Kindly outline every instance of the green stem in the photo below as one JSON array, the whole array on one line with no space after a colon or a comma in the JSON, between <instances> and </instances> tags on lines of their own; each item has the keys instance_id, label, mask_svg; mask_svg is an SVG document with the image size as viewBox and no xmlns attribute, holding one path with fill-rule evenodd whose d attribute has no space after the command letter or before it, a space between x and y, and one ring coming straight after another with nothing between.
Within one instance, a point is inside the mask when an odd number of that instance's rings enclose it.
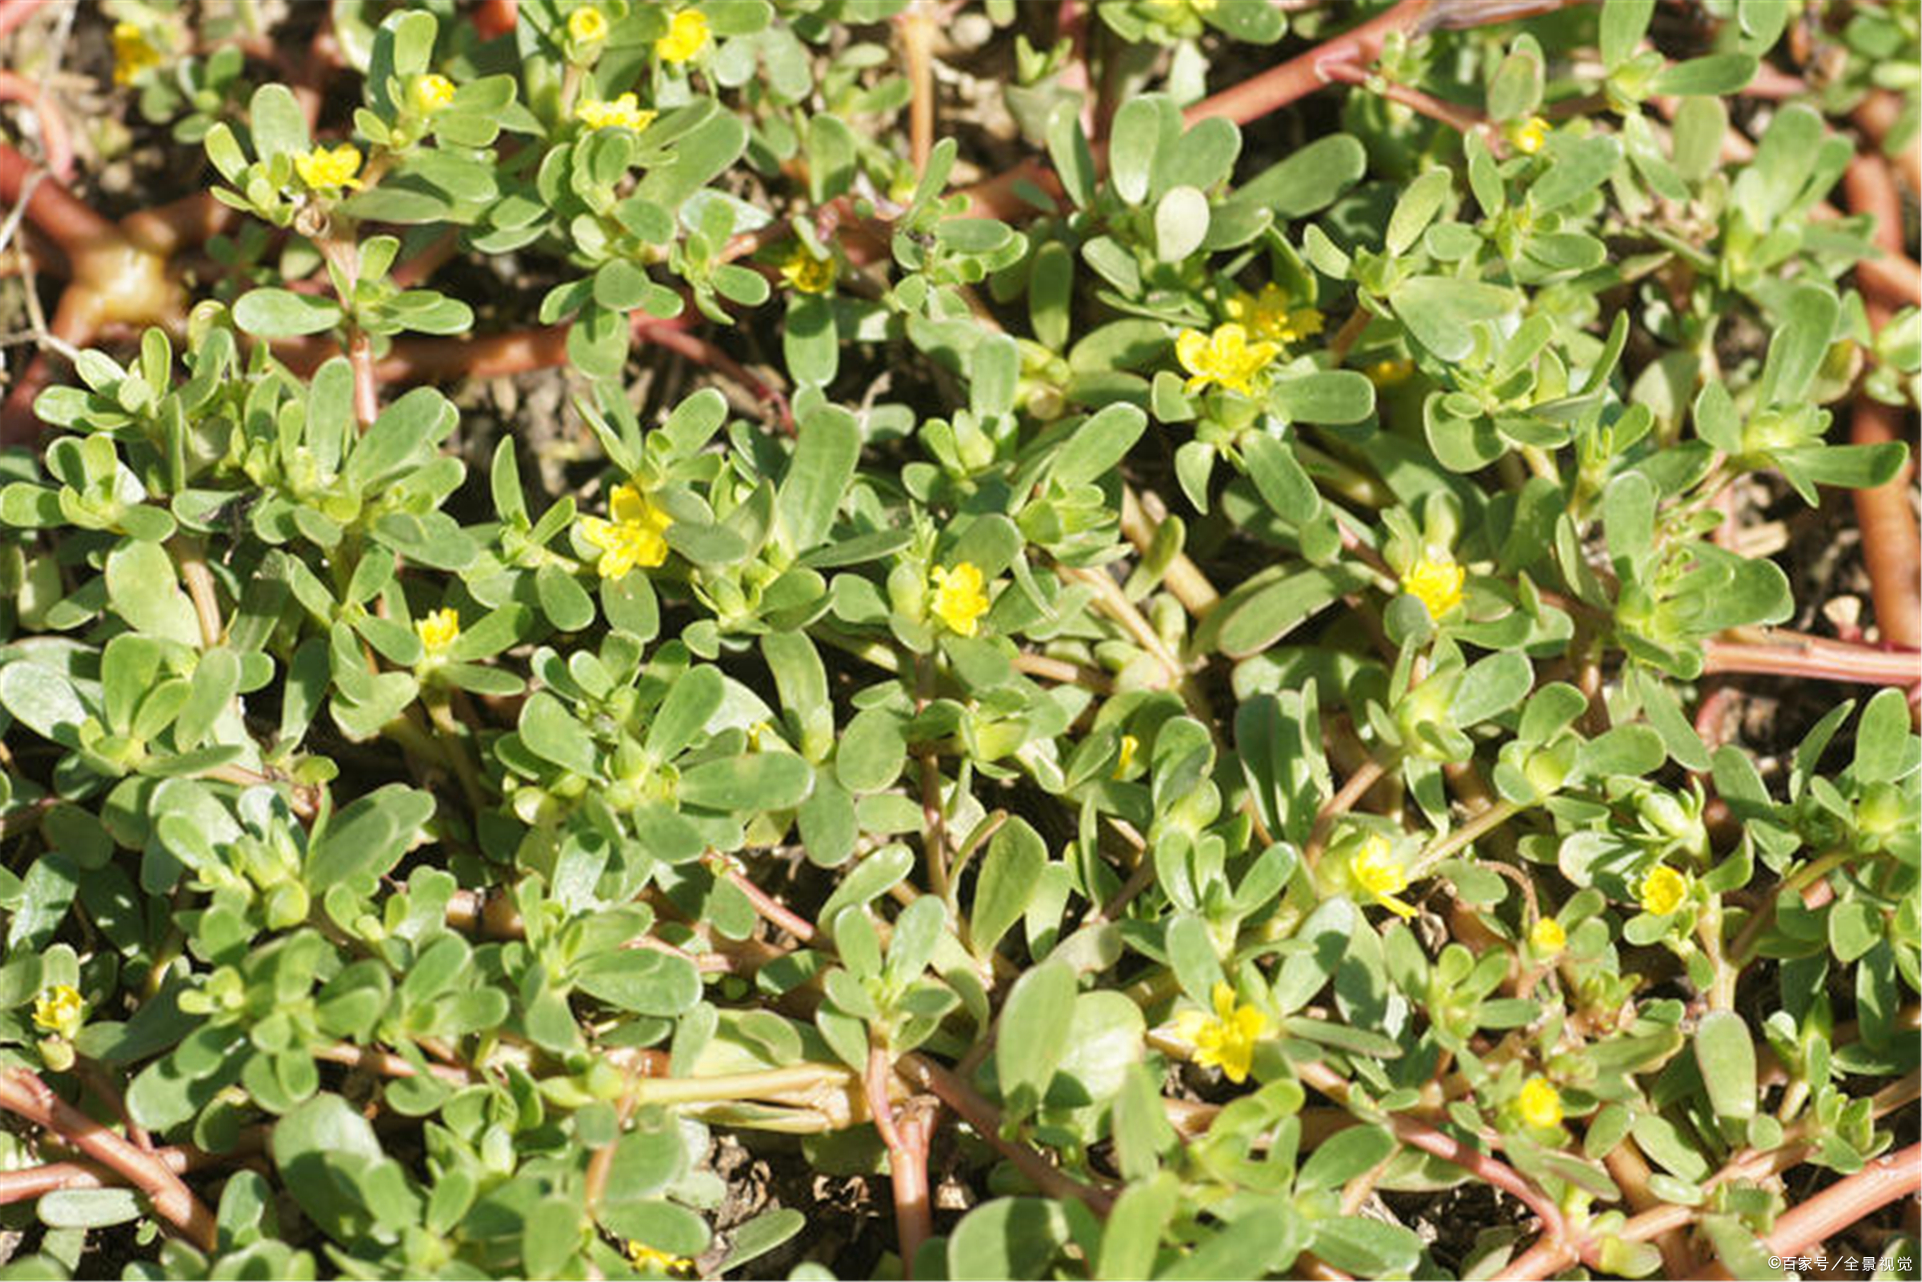
<instances>
[{"instance_id":1,"label":"green stem","mask_svg":"<svg viewBox=\"0 0 1922 1282\"><path fill-rule=\"evenodd\" d=\"M1453 832L1430 843L1408 870L1408 878L1412 881L1427 873L1434 865L1505 823L1519 813L1522 807L1516 803L1504 800L1497 803L1472 818Z\"/></svg>"}]
</instances>

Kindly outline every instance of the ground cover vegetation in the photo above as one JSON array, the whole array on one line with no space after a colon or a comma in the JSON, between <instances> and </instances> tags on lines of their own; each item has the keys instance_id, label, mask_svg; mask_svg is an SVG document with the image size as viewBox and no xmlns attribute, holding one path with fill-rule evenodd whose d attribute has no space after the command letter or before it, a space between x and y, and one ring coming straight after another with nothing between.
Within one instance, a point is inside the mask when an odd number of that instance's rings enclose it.
<instances>
[{"instance_id":1,"label":"ground cover vegetation","mask_svg":"<svg viewBox=\"0 0 1922 1282\"><path fill-rule=\"evenodd\" d=\"M0 427L0 1277L1063 1277L1769 1277L1827 1255L1837 1276L1915 1276L1922 767L1913 426L1922 370L1917 268L1903 226L1918 184L1916 0L1057 0L486 0L482 3L2 3L0 307L13 331Z\"/></svg>"}]
</instances>

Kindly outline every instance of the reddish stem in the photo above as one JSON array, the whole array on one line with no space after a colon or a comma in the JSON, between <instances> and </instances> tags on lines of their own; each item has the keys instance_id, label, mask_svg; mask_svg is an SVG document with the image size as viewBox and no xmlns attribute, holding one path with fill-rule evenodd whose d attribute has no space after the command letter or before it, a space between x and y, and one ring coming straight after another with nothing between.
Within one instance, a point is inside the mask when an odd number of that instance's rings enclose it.
<instances>
[{"instance_id":1,"label":"reddish stem","mask_svg":"<svg viewBox=\"0 0 1922 1282\"><path fill-rule=\"evenodd\" d=\"M491 40L507 34L516 28L518 15L518 0L483 0L474 12L473 21L474 27L483 40Z\"/></svg>"},{"instance_id":2,"label":"reddish stem","mask_svg":"<svg viewBox=\"0 0 1922 1282\"><path fill-rule=\"evenodd\" d=\"M1782 1214L1763 1244L1771 1255L1798 1255L1831 1235L1852 1226L1881 1207L1922 1190L1922 1143L1890 1155L1886 1155ZM1703 1275L1708 1279L1726 1279L1731 1275L1718 1263Z\"/></svg>"},{"instance_id":3,"label":"reddish stem","mask_svg":"<svg viewBox=\"0 0 1922 1282\"><path fill-rule=\"evenodd\" d=\"M364 432L379 415L379 380L373 363L371 338L363 332L356 332L349 342L348 357L353 377L353 405L356 421Z\"/></svg>"},{"instance_id":4,"label":"reddish stem","mask_svg":"<svg viewBox=\"0 0 1922 1282\"><path fill-rule=\"evenodd\" d=\"M1423 116L1448 126L1459 133L1478 132L1499 158L1503 153L1502 141L1480 112L1444 101L1423 91L1395 82L1385 82L1377 87L1369 86L1370 73L1355 64L1340 62L1326 65L1323 69L1331 80L1355 86L1370 87L1382 97L1406 106Z\"/></svg>"},{"instance_id":5,"label":"reddish stem","mask_svg":"<svg viewBox=\"0 0 1922 1282\"><path fill-rule=\"evenodd\" d=\"M1796 639L1780 643L1758 643L1710 637L1704 644L1704 674L1747 673L1809 678L1868 684L1908 686L1922 680L1922 656L1912 651L1885 650L1790 633Z\"/></svg>"},{"instance_id":6,"label":"reddish stem","mask_svg":"<svg viewBox=\"0 0 1922 1282\"><path fill-rule=\"evenodd\" d=\"M4 70L0 70L0 101L18 102L35 114L50 171L63 182L72 180L74 169L74 154L70 134L63 115L44 95L39 86Z\"/></svg>"},{"instance_id":7,"label":"reddish stem","mask_svg":"<svg viewBox=\"0 0 1922 1282\"><path fill-rule=\"evenodd\" d=\"M314 1058L387 1077L406 1078L418 1075L420 1070L412 1062L397 1054L377 1049L339 1043L313 1051ZM467 1070L453 1065L430 1063L426 1065L429 1074L453 1085L466 1085L474 1082L474 1075Z\"/></svg>"},{"instance_id":8,"label":"reddish stem","mask_svg":"<svg viewBox=\"0 0 1922 1282\"><path fill-rule=\"evenodd\" d=\"M871 1044L867 1069L864 1078L864 1092L874 1125L889 1153L891 1186L896 1213L898 1243L905 1277L912 1282L914 1256L933 1231L926 1165L931 1131L924 1110L912 1110L897 1123L889 1097L889 1080L893 1072L887 1050L877 1042Z\"/></svg>"},{"instance_id":9,"label":"reddish stem","mask_svg":"<svg viewBox=\"0 0 1922 1282\"><path fill-rule=\"evenodd\" d=\"M42 7L44 0L0 0L0 36L8 33L28 19Z\"/></svg>"},{"instance_id":10,"label":"reddish stem","mask_svg":"<svg viewBox=\"0 0 1922 1282\"><path fill-rule=\"evenodd\" d=\"M1922 646L1922 535L1910 506L1909 491L1914 473L1912 457L1891 480L1881 486L1853 491L1853 499L1862 533L1864 557L1870 578L1876 620L1886 640L1911 648ZM1844 188L1851 210L1875 217L1877 245L1895 255L1903 249L1901 201L1887 164L1879 155L1858 154L1844 175ZM1863 392L1858 394L1853 411L1851 437L1855 444L1872 444L1905 439L1898 411ZM1878 331L1892 318L1894 309L1883 299L1868 297L1864 302L1871 326Z\"/></svg>"},{"instance_id":11,"label":"reddish stem","mask_svg":"<svg viewBox=\"0 0 1922 1282\"><path fill-rule=\"evenodd\" d=\"M103 242L120 238L117 227L77 198L58 181L42 179L33 188L25 216L39 229L55 241L70 259L76 259ZM11 205L19 202L37 166L13 147L0 142L0 201Z\"/></svg>"},{"instance_id":12,"label":"reddish stem","mask_svg":"<svg viewBox=\"0 0 1922 1282\"><path fill-rule=\"evenodd\" d=\"M1033 1148L1001 1135L1001 1112L953 1072L914 1052L898 1058L894 1070L912 1085L941 1099L1016 1167L1034 1185L1049 1196L1077 1199L1103 1217L1112 1209L1113 1196L1106 1190L1087 1185L1051 1164L1047 1158Z\"/></svg>"},{"instance_id":13,"label":"reddish stem","mask_svg":"<svg viewBox=\"0 0 1922 1282\"><path fill-rule=\"evenodd\" d=\"M720 870L723 878L735 887L753 906L758 914L802 943L809 943L817 933L813 924L785 907L738 870L731 867L724 867Z\"/></svg>"},{"instance_id":14,"label":"reddish stem","mask_svg":"<svg viewBox=\"0 0 1922 1282\"><path fill-rule=\"evenodd\" d=\"M64 1101L36 1075L23 1069L0 1073L0 1106L56 1134L63 1142L119 1174L146 1194L156 1212L171 1222L203 1251L212 1251L216 1240L215 1219L166 1161L138 1147Z\"/></svg>"}]
</instances>

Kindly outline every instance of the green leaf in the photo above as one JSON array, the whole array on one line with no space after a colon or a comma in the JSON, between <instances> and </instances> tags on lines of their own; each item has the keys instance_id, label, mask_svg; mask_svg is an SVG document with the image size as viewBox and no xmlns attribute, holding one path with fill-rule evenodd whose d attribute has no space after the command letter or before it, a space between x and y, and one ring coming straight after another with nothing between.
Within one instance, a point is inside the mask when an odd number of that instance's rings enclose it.
<instances>
[{"instance_id":1,"label":"green leaf","mask_svg":"<svg viewBox=\"0 0 1922 1282\"><path fill-rule=\"evenodd\" d=\"M1277 579L1265 579L1232 591L1208 617L1196 644L1210 638L1231 658L1243 658L1262 651L1346 593L1363 586L1366 581L1358 571L1340 565L1315 567Z\"/></svg>"},{"instance_id":2,"label":"green leaf","mask_svg":"<svg viewBox=\"0 0 1922 1282\"><path fill-rule=\"evenodd\" d=\"M1802 401L1833 339L1841 303L1830 288L1820 285L1801 285L1791 292L1784 307L1785 316L1771 339L1757 394L1759 404L1767 406Z\"/></svg>"},{"instance_id":3,"label":"green leaf","mask_svg":"<svg viewBox=\"0 0 1922 1282\"><path fill-rule=\"evenodd\" d=\"M1154 220L1157 256L1163 263L1179 263L1199 249L1207 238L1210 220L1210 204L1207 197L1194 186L1178 185L1167 190L1157 203Z\"/></svg>"},{"instance_id":4,"label":"green leaf","mask_svg":"<svg viewBox=\"0 0 1922 1282\"><path fill-rule=\"evenodd\" d=\"M781 1207L763 1213L731 1230L729 1250L716 1271L723 1274L734 1272L779 1247L805 1228L806 1216L795 1208Z\"/></svg>"},{"instance_id":5,"label":"green leaf","mask_svg":"<svg viewBox=\"0 0 1922 1282\"><path fill-rule=\"evenodd\" d=\"M305 116L293 94L285 85L270 82L257 89L249 101L248 120L254 148L261 161L270 161L277 156L307 151L311 143Z\"/></svg>"},{"instance_id":6,"label":"green leaf","mask_svg":"<svg viewBox=\"0 0 1922 1282\"><path fill-rule=\"evenodd\" d=\"M598 768L598 754L591 736L564 704L546 691L537 691L522 707L518 730L523 745L538 757L583 776L595 776Z\"/></svg>"},{"instance_id":7,"label":"green leaf","mask_svg":"<svg viewBox=\"0 0 1922 1282\"><path fill-rule=\"evenodd\" d=\"M1324 135L1289 153L1288 157L1239 186L1232 197L1223 202L1224 207L1246 207L1268 211L1278 220L1297 218L1330 206L1365 173L1367 161L1366 152L1360 141L1347 133Z\"/></svg>"},{"instance_id":8,"label":"green leaf","mask_svg":"<svg viewBox=\"0 0 1922 1282\"><path fill-rule=\"evenodd\" d=\"M1047 131L1047 147L1056 172L1066 193L1077 208L1087 208L1094 201L1096 170L1086 135L1081 128L1079 110L1074 102L1064 101L1056 106L1050 116Z\"/></svg>"},{"instance_id":9,"label":"green leaf","mask_svg":"<svg viewBox=\"0 0 1922 1282\"><path fill-rule=\"evenodd\" d=\"M974 891L969 920L969 939L978 955L986 956L1027 909L1038 887L1040 874L1048 861L1046 846L1040 836L1023 818L1011 817L990 838Z\"/></svg>"},{"instance_id":10,"label":"green leaf","mask_svg":"<svg viewBox=\"0 0 1922 1282\"><path fill-rule=\"evenodd\" d=\"M1421 1239L1413 1232L1399 1225L1359 1216L1340 1216L1315 1223L1312 1249L1315 1254L1334 1267L1356 1275L1378 1277L1390 1274L1407 1274L1415 1269L1422 1253Z\"/></svg>"},{"instance_id":11,"label":"green leaf","mask_svg":"<svg viewBox=\"0 0 1922 1282\"><path fill-rule=\"evenodd\" d=\"M696 742L711 718L721 708L726 692L724 680L718 668L702 665L690 669L672 685L648 728L644 746L649 756L658 763L672 760Z\"/></svg>"},{"instance_id":12,"label":"green leaf","mask_svg":"<svg viewBox=\"0 0 1922 1282\"><path fill-rule=\"evenodd\" d=\"M1605 69L1612 72L1634 55L1651 21L1655 7L1655 0L1615 0L1600 10L1599 24L1600 48Z\"/></svg>"},{"instance_id":13,"label":"green leaf","mask_svg":"<svg viewBox=\"0 0 1922 1282\"><path fill-rule=\"evenodd\" d=\"M597 1217L603 1226L618 1237L645 1245L668 1254L690 1258L703 1254L711 1238L706 1223L694 1212L666 1200L652 1199L606 1203L597 1210Z\"/></svg>"},{"instance_id":14,"label":"green leaf","mask_svg":"<svg viewBox=\"0 0 1922 1282\"><path fill-rule=\"evenodd\" d=\"M797 294L790 299L782 332L783 350L789 372L800 384L822 386L833 380L838 369L840 344L830 300L821 295Z\"/></svg>"},{"instance_id":15,"label":"green leaf","mask_svg":"<svg viewBox=\"0 0 1922 1282\"><path fill-rule=\"evenodd\" d=\"M1012 1101L1024 1087L1037 1100L1047 1085L1065 1051L1077 986L1075 972L1062 961L1049 961L1028 970L1015 982L1003 1007L995 1049L996 1066L1003 1097Z\"/></svg>"},{"instance_id":16,"label":"green leaf","mask_svg":"<svg viewBox=\"0 0 1922 1282\"><path fill-rule=\"evenodd\" d=\"M1558 135L1551 147L1552 164L1529 190L1529 202L1538 214L1565 206L1599 187L1619 165L1623 154L1622 142L1612 134L1599 134L1586 137Z\"/></svg>"},{"instance_id":17,"label":"green leaf","mask_svg":"<svg viewBox=\"0 0 1922 1282\"><path fill-rule=\"evenodd\" d=\"M1053 470L1054 478L1065 486L1085 485L1105 477L1116 467L1145 431L1147 420L1143 411L1131 405L1115 404L1105 407L1084 421L1062 446L1055 459Z\"/></svg>"},{"instance_id":18,"label":"green leaf","mask_svg":"<svg viewBox=\"0 0 1922 1282\"><path fill-rule=\"evenodd\" d=\"M1349 1180L1374 1168L1396 1150L1397 1142L1392 1133L1382 1126L1363 1125L1345 1128L1331 1136L1310 1153L1297 1174L1295 1186L1299 1189L1338 1188Z\"/></svg>"},{"instance_id":19,"label":"green leaf","mask_svg":"<svg viewBox=\"0 0 1922 1282\"><path fill-rule=\"evenodd\" d=\"M179 589L172 559L157 543L131 541L108 555L105 576L109 604L128 624L141 633L197 647L201 640L196 614L188 597Z\"/></svg>"},{"instance_id":20,"label":"green leaf","mask_svg":"<svg viewBox=\"0 0 1922 1282\"><path fill-rule=\"evenodd\" d=\"M955 1282L996 1282L1002 1280L1042 1278L1048 1264L1069 1238L1067 1218L1059 1204L1039 1197L1000 1198L975 1207L957 1225L947 1241L947 1276Z\"/></svg>"},{"instance_id":21,"label":"green leaf","mask_svg":"<svg viewBox=\"0 0 1922 1282\"><path fill-rule=\"evenodd\" d=\"M1139 205L1148 194L1156 152L1160 146L1162 122L1161 102L1152 97L1132 97L1123 103L1112 122L1108 157L1110 181L1116 193L1129 205Z\"/></svg>"},{"instance_id":22,"label":"green leaf","mask_svg":"<svg viewBox=\"0 0 1922 1282\"><path fill-rule=\"evenodd\" d=\"M1385 233L1385 246L1389 253L1398 256L1405 254L1421 237L1424 231L1443 209L1453 194L1453 174L1446 167L1435 167L1427 170L1407 186L1394 208Z\"/></svg>"},{"instance_id":23,"label":"green leaf","mask_svg":"<svg viewBox=\"0 0 1922 1282\"><path fill-rule=\"evenodd\" d=\"M78 730L92 715L63 672L30 660L16 658L0 665L0 703L12 716L44 738L72 747L79 744Z\"/></svg>"},{"instance_id":24,"label":"green leaf","mask_svg":"<svg viewBox=\"0 0 1922 1282\"><path fill-rule=\"evenodd\" d=\"M430 794L398 784L388 784L354 801L331 817L322 836L308 852L306 882L316 893L338 884L369 886L395 866L434 812L436 803Z\"/></svg>"},{"instance_id":25,"label":"green leaf","mask_svg":"<svg viewBox=\"0 0 1922 1282\"><path fill-rule=\"evenodd\" d=\"M1757 57L1747 53L1723 53L1704 56L1667 66L1652 81L1650 88L1653 94L1678 96L1691 95L1722 97L1739 93L1753 78L1758 66Z\"/></svg>"},{"instance_id":26,"label":"green leaf","mask_svg":"<svg viewBox=\"0 0 1922 1282\"><path fill-rule=\"evenodd\" d=\"M1275 1277L1284 1273L1307 1245L1311 1229L1289 1199L1277 1196L1244 1195L1236 1217L1222 1228L1206 1235L1196 1248L1155 1277L1169 1282L1210 1282L1214 1279Z\"/></svg>"},{"instance_id":27,"label":"green leaf","mask_svg":"<svg viewBox=\"0 0 1922 1282\"><path fill-rule=\"evenodd\" d=\"M861 430L853 414L837 406L824 405L800 417L797 445L777 497L777 509L793 554L806 553L826 540L841 502L854 477L862 442Z\"/></svg>"},{"instance_id":28,"label":"green leaf","mask_svg":"<svg viewBox=\"0 0 1922 1282\"><path fill-rule=\"evenodd\" d=\"M1696 1031L1694 1047L1695 1058L1712 1107L1719 1116L1744 1121L1754 1116L1756 1111L1757 1066L1756 1053L1747 1022L1741 1015L1731 1011L1713 1011L1703 1017Z\"/></svg>"},{"instance_id":29,"label":"green leaf","mask_svg":"<svg viewBox=\"0 0 1922 1282\"><path fill-rule=\"evenodd\" d=\"M1181 1185L1171 1172L1159 1172L1150 1180L1132 1184L1121 1193L1104 1225L1094 1276L1102 1282L1118 1282L1154 1276L1154 1264L1160 1241L1180 1203ZM1259 1271L1232 1274L1232 1276L1258 1276Z\"/></svg>"},{"instance_id":30,"label":"green leaf","mask_svg":"<svg viewBox=\"0 0 1922 1282\"><path fill-rule=\"evenodd\" d=\"M134 1190L119 1188L76 1188L59 1190L45 1194L35 1203L35 1214L42 1224L51 1229L100 1229L135 1220L148 1213Z\"/></svg>"},{"instance_id":31,"label":"green leaf","mask_svg":"<svg viewBox=\"0 0 1922 1282\"><path fill-rule=\"evenodd\" d=\"M301 294L278 288L257 288L243 295L234 303L233 314L236 325L245 332L264 338L285 338L319 333L337 325L345 318L340 306L330 299L314 295Z\"/></svg>"},{"instance_id":32,"label":"green leaf","mask_svg":"<svg viewBox=\"0 0 1922 1282\"><path fill-rule=\"evenodd\" d=\"M688 959L649 949L618 949L592 956L575 971L575 982L582 991L614 1007L644 1015L674 1017L693 1007L702 993L699 974Z\"/></svg>"},{"instance_id":33,"label":"green leaf","mask_svg":"<svg viewBox=\"0 0 1922 1282\"><path fill-rule=\"evenodd\" d=\"M536 1202L527 1210L521 1234L522 1252L521 1267L526 1276L533 1279L560 1277L582 1242L581 1222L582 1208L578 1200L559 1196L549 1196Z\"/></svg>"},{"instance_id":34,"label":"green leaf","mask_svg":"<svg viewBox=\"0 0 1922 1282\"><path fill-rule=\"evenodd\" d=\"M1517 299L1513 292L1491 284L1438 276L1418 276L1402 282L1390 300L1395 312L1418 342L1445 361L1464 360L1473 348L1473 324L1497 322L1516 313Z\"/></svg>"},{"instance_id":35,"label":"green leaf","mask_svg":"<svg viewBox=\"0 0 1922 1282\"><path fill-rule=\"evenodd\" d=\"M312 1222L339 1243L350 1243L373 1222L372 1213L343 1175L370 1167L385 1156L371 1124L339 1095L321 1092L289 1112L274 1125L271 1142L273 1158L286 1186Z\"/></svg>"},{"instance_id":36,"label":"green leaf","mask_svg":"<svg viewBox=\"0 0 1922 1282\"><path fill-rule=\"evenodd\" d=\"M684 804L728 812L765 811L787 809L800 804L812 789L813 771L805 760L788 752L751 754L701 763L682 772L678 794Z\"/></svg>"},{"instance_id":37,"label":"green leaf","mask_svg":"<svg viewBox=\"0 0 1922 1282\"><path fill-rule=\"evenodd\" d=\"M1375 387L1365 375L1351 370L1326 370L1278 379L1271 393L1271 403L1288 421L1313 424L1340 425L1360 423L1375 411Z\"/></svg>"},{"instance_id":38,"label":"green leaf","mask_svg":"<svg viewBox=\"0 0 1922 1282\"><path fill-rule=\"evenodd\" d=\"M1870 699L1860 715L1852 769L1859 783L1893 782L1915 772L1922 744L1911 734L1907 701L1901 690L1887 687Z\"/></svg>"}]
</instances>

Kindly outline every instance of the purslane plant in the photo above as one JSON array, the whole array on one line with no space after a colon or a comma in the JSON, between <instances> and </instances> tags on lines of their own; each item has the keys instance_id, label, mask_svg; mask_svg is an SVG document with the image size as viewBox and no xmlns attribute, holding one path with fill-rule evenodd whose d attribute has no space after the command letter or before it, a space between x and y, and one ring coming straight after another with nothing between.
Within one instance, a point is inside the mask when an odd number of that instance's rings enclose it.
<instances>
[{"instance_id":1,"label":"purslane plant","mask_svg":"<svg viewBox=\"0 0 1922 1282\"><path fill-rule=\"evenodd\" d=\"M0 1018L1 1202L28 1236L4 1276L84 1276L122 1258L127 1277L610 1277L859 1271L918 1277L1765 1275L1776 1258L1860 1242L1899 1273L1922 1249L1870 1217L1916 1191L1922 836L1911 414L1922 391L1916 273L1891 207L1915 112L1915 3L1703 0L1682 31L1646 0L1409 0L1365 7L1177 0L946 7L929 0L493 0L476 8L335 5L310 47L127 0L99 22L121 92L209 165L204 192L112 222L0 143L0 191L66 260L66 288L0 419ZM1850 619L1754 518L1805 505L1833 517L1836 490L1857 492L1872 612ZM794 1154L812 1171L865 1177L892 1223L836 1260L808 1179L746 1205L729 1150ZM937 59L965 61L970 39L1011 51L1006 146L943 135ZM455 384L553 368L558 427L491 432ZM1477 1185L1506 1209L1461 1233L1402 1198ZM1761 732L1725 724L1759 675L1814 693ZM0 33L45 19L5 0Z\"/></svg>"}]
</instances>

